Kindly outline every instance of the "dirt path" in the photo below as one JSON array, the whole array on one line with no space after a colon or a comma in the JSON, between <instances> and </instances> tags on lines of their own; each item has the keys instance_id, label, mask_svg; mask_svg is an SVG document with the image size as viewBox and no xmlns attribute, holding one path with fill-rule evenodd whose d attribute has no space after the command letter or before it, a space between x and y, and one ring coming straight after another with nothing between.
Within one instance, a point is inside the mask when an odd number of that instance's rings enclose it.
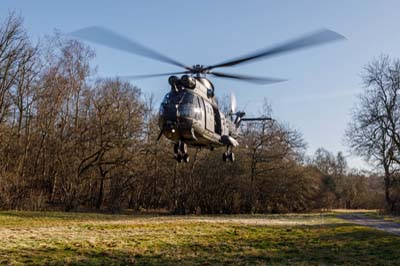
<instances>
[{"instance_id":1,"label":"dirt path","mask_svg":"<svg viewBox=\"0 0 400 266\"><path fill-rule=\"evenodd\" d=\"M382 219L374 219L362 214L341 214L343 215L338 215L339 218L349 221L349 222L361 225L370 227L400 236L400 224L394 222L386 221Z\"/></svg>"}]
</instances>

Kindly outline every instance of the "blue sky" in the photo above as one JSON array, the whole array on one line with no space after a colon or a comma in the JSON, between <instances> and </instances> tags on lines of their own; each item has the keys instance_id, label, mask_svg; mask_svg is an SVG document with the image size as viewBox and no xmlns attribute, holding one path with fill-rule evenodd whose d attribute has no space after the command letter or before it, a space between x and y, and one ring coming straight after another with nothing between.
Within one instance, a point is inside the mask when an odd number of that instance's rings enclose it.
<instances>
[{"instance_id":1,"label":"blue sky","mask_svg":"<svg viewBox=\"0 0 400 266\"><path fill-rule=\"evenodd\" d=\"M256 1L114 1L52 1L48 0L34 1L1 0L0 5L0 18L4 19L8 12L14 10L24 16L26 28L34 39L52 33L55 27L63 32L70 32L87 26L98 25L112 29L187 64L213 64L323 28L334 30L346 36L348 40L281 56L225 70L229 72L284 78L290 80L283 83L262 86L219 79L213 80L219 96L234 92L238 99L238 105L250 114L258 115L265 97L271 103L275 117L286 122L301 132L308 144L308 153L312 154L319 146L334 152L343 151L347 155L351 166L364 166L359 159L350 155L343 139L344 130L350 119L351 108L357 100L357 96L362 90L361 74L363 66L382 53L398 58L400 51L400 34L398 33L400 2L395 0L376 1L364 0L308 1L304 0ZM92 45L98 55L95 61L99 76L132 75L174 71L178 69L173 66L99 46ZM153 93L159 101L168 89L167 79L163 77L133 82L146 93Z\"/></svg>"}]
</instances>

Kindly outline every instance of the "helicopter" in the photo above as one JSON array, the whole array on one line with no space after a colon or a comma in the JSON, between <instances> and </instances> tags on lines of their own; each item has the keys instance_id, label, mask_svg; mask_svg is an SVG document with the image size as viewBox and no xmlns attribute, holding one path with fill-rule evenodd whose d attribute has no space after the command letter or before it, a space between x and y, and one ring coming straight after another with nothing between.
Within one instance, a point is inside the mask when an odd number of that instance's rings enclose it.
<instances>
[{"instance_id":1,"label":"helicopter","mask_svg":"<svg viewBox=\"0 0 400 266\"><path fill-rule=\"evenodd\" d=\"M68 34L76 38L95 43L173 65L185 69L177 72L144 75L124 76L128 79L150 78L162 76L169 76L168 81L170 88L161 103L159 111L159 123L160 131L157 142L163 135L174 143L174 156L177 162L189 162L188 146L198 147L213 150L218 147L227 147L222 156L223 161L235 161L233 148L238 146L239 128L242 121L259 121L274 120L269 117L245 118L245 112L236 110L236 97L231 93L230 111L226 114L221 111L215 96L215 87L207 76L231 79L259 84L268 84L286 81L283 79L235 74L214 71L213 69L231 67L297 50L346 39L343 35L328 29L323 29L280 44L272 47L263 49L213 65L206 66L198 64L191 66L186 65L111 30L97 26L91 26Z\"/></svg>"}]
</instances>

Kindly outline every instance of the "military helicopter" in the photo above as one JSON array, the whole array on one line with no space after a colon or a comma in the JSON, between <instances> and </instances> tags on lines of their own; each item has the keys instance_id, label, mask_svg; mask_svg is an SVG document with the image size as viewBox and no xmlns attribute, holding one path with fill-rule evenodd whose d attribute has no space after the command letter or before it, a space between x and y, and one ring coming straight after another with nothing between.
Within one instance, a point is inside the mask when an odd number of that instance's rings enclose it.
<instances>
[{"instance_id":1,"label":"military helicopter","mask_svg":"<svg viewBox=\"0 0 400 266\"><path fill-rule=\"evenodd\" d=\"M183 68L184 71L169 73L129 76L123 77L128 79L149 78L163 76L170 76L168 80L171 90L165 95L159 110L159 121L160 133L157 139L158 141L163 135L174 143L174 155L178 162L189 162L188 145L195 147L204 147L212 150L218 147L227 147L222 157L223 161L235 161L233 148L238 146L239 126L242 121L258 121L273 120L269 117L251 118L245 118L245 112L236 110L236 98L231 94L231 105L229 114L224 114L219 107L215 95L215 88L212 82L208 79L206 75L260 84L275 83L285 81L282 79L216 72L214 69L234 66L305 48L345 39L345 37L333 31L325 29L314 32L270 48L262 49L252 53L216 64L207 66L197 64L192 66L188 66L106 28L95 26L76 31L69 34L74 37L159 61ZM179 79L178 75L182 75Z\"/></svg>"}]
</instances>

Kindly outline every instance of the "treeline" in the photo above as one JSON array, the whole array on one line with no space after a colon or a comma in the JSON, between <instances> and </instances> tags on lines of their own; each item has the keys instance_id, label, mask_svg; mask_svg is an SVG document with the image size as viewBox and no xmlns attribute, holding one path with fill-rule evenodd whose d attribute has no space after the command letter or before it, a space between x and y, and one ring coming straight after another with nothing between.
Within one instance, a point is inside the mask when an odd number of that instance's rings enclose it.
<instances>
[{"instance_id":1,"label":"treeline","mask_svg":"<svg viewBox=\"0 0 400 266\"><path fill-rule=\"evenodd\" d=\"M320 148L312 158L305 156L306 145L300 133L279 122L250 123L242 126L243 136L240 140L241 145L235 152L237 160L233 163L222 163L222 151L190 150L191 160L189 164L178 164L173 157L171 144L163 138L158 142L157 111L152 97L146 97L139 88L117 79L104 79L96 78L90 62L94 55L91 49L78 41L66 39L56 34L34 46L23 27L21 18L11 13L0 26L0 209L51 210L102 210L116 212L125 209L141 210L158 209L180 214L193 213L226 213L293 212L335 208L384 208L384 185L380 176L369 173L360 173L349 169L342 153L335 155ZM265 113L270 112L266 104Z\"/></svg>"}]
</instances>

